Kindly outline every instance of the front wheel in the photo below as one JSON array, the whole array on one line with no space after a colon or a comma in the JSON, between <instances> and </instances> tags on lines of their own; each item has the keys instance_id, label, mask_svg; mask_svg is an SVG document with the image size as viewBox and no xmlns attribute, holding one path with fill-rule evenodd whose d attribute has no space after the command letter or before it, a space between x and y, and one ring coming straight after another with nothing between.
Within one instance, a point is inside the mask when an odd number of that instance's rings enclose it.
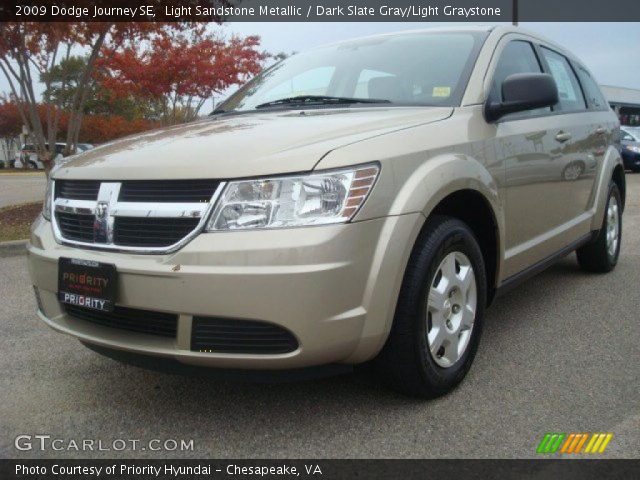
<instances>
[{"instance_id":1,"label":"front wheel","mask_svg":"<svg viewBox=\"0 0 640 480\"><path fill-rule=\"evenodd\" d=\"M619 257L622 234L622 203L619 189L615 183L611 182L609 189L603 224L595 240L577 250L577 257L580 267L587 271L599 273L604 273L612 271L615 267Z\"/></svg>"},{"instance_id":2,"label":"front wheel","mask_svg":"<svg viewBox=\"0 0 640 480\"><path fill-rule=\"evenodd\" d=\"M395 389L407 394L424 398L434 398L448 393L463 379L470 367L479 343L486 300L486 274L482 253L474 234L465 223L451 217L435 216L428 221L416 244L409 260L398 301L393 326L386 344L376 361L379 370L385 380Z\"/></svg>"}]
</instances>

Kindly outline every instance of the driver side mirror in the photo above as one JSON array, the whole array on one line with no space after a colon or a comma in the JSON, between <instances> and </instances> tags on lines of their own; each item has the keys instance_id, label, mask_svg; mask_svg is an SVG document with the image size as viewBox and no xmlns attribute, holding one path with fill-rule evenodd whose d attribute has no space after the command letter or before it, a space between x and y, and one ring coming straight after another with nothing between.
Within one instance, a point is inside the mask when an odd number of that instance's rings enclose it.
<instances>
[{"instance_id":1,"label":"driver side mirror","mask_svg":"<svg viewBox=\"0 0 640 480\"><path fill-rule=\"evenodd\" d=\"M553 106L559 101L557 86L552 76L548 74L538 73L521 73L508 76L501 85L503 102L494 102L491 98L486 102L484 111L485 117L488 122L493 122L505 115L512 113Z\"/></svg>"}]
</instances>

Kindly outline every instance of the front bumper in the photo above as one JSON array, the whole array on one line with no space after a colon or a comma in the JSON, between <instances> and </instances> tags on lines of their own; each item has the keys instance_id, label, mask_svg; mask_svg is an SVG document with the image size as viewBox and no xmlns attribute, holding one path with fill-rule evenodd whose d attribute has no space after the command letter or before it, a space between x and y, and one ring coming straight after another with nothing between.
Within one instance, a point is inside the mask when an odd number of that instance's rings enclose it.
<instances>
[{"instance_id":1,"label":"front bumper","mask_svg":"<svg viewBox=\"0 0 640 480\"><path fill-rule=\"evenodd\" d=\"M335 363L359 363L374 357L382 347L389 331L404 270L411 248L423 222L423 216L418 213L329 226L248 232L228 232L201 234L176 253L164 255L146 255L87 250L58 244L54 239L50 223L41 218L34 225L28 252L29 273L40 298L40 318L55 330L72 335L83 342L133 353L173 358L182 364L233 369L288 369ZM62 256L115 264L119 275L117 304L126 307L179 314L176 338L168 338L105 327L66 315L56 296L58 259ZM292 332L298 341L298 349L282 354L237 354L191 351L191 328L193 315L271 322Z\"/></svg>"}]
</instances>

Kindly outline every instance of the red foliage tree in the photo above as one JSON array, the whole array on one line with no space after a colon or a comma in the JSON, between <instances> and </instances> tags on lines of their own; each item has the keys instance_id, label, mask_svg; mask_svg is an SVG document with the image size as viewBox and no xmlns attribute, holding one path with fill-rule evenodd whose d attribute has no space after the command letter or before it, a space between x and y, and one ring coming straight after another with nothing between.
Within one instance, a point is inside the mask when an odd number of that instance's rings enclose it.
<instances>
[{"instance_id":1,"label":"red foliage tree","mask_svg":"<svg viewBox=\"0 0 640 480\"><path fill-rule=\"evenodd\" d=\"M80 142L98 144L113 140L128 135L137 133L155 128L159 126L158 122L142 119L136 119L130 120L118 115L92 115L84 117L78 136ZM19 136L22 131L21 115L17 104L5 98L0 97L0 139L7 140L6 147L7 153L12 143L8 142ZM70 115L64 111L59 114L58 127L58 136L53 142L66 138L70 123ZM47 105L37 105L38 118L44 122L47 115Z\"/></svg>"},{"instance_id":2,"label":"red foliage tree","mask_svg":"<svg viewBox=\"0 0 640 480\"><path fill-rule=\"evenodd\" d=\"M88 54L87 63L76 88L69 111L69 122L66 135L67 153L74 151L78 140L89 83L99 54L103 48L112 52L117 52L141 41L164 35L168 32L185 28L184 24L175 23L133 22L114 23L96 22L57 22L53 23L27 22L0 22L0 69L9 83L13 100L17 105L21 121L28 129L35 147L46 168L50 168L54 150L53 144L57 138L61 111L59 106L47 101L42 102L46 111L44 118L39 115L40 101L36 94L35 86L41 77L46 79L48 72L62 60L68 59L73 48L83 48Z\"/></svg>"},{"instance_id":3,"label":"red foliage tree","mask_svg":"<svg viewBox=\"0 0 640 480\"><path fill-rule=\"evenodd\" d=\"M11 102L5 98L0 98L0 138L13 138L18 137L21 133L22 121L18 107L15 102Z\"/></svg>"},{"instance_id":4,"label":"red foliage tree","mask_svg":"<svg viewBox=\"0 0 640 480\"><path fill-rule=\"evenodd\" d=\"M136 133L152 129L157 127L159 123L143 119L128 120L120 116L110 115L109 116L95 115L85 117L80 130L79 137L81 142L86 143L98 144Z\"/></svg>"},{"instance_id":5,"label":"red foliage tree","mask_svg":"<svg viewBox=\"0 0 640 480\"><path fill-rule=\"evenodd\" d=\"M190 120L196 117L205 100L233 85L241 84L261 70L263 60L268 56L258 50L260 39L256 36L241 38L236 37L226 40L207 33L204 28L200 28L190 37L181 34L156 37L150 43L149 48L142 49L132 46L117 52L105 48L99 63L100 80L104 87L119 95L130 95L155 100L161 103L164 124Z\"/></svg>"}]
</instances>

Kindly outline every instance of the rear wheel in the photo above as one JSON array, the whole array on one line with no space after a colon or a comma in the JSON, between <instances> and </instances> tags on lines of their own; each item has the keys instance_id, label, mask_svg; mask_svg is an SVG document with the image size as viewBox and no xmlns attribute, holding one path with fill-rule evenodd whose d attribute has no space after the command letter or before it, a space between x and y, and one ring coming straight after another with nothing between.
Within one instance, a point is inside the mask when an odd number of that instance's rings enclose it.
<instances>
[{"instance_id":1,"label":"rear wheel","mask_svg":"<svg viewBox=\"0 0 640 480\"><path fill-rule=\"evenodd\" d=\"M601 273L605 273L614 269L617 263L619 257L622 234L622 204L618 186L613 182L611 182L602 226L595 240L577 250L577 256L580 267L587 271Z\"/></svg>"},{"instance_id":2,"label":"rear wheel","mask_svg":"<svg viewBox=\"0 0 640 480\"><path fill-rule=\"evenodd\" d=\"M417 397L432 398L446 394L462 380L470 367L476 352L481 333L486 297L486 274L481 250L472 232L465 223L451 217L437 216L429 220L417 242L407 267L397 306L392 330L385 346L376 361L379 371L390 385L397 390Z\"/></svg>"}]
</instances>

